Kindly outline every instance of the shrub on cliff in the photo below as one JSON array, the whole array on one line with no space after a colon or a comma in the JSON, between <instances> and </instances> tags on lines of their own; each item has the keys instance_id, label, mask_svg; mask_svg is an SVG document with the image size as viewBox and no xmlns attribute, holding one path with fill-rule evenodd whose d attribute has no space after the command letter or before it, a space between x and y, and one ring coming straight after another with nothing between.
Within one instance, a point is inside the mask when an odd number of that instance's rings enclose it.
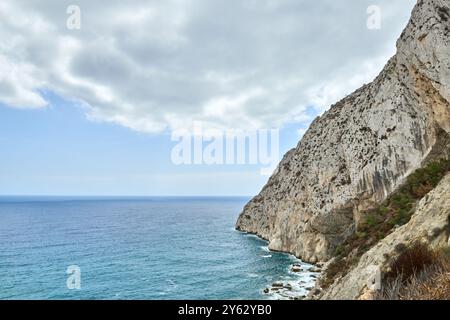
<instances>
[{"instance_id":1,"label":"shrub on cliff","mask_svg":"<svg viewBox=\"0 0 450 320\"><path fill-rule=\"evenodd\" d=\"M359 258L379 241L383 239L397 227L408 223L414 211L415 205L427 194L436 187L445 175L450 172L450 159L443 159L429 164L409 175L404 184L399 188L387 199L377 207L361 214L366 218L355 234L349 238L342 244L337 247L335 253L335 259L330 263L321 280L321 286L325 288L332 284L336 278L346 273L354 265L358 262Z\"/></svg>"},{"instance_id":2,"label":"shrub on cliff","mask_svg":"<svg viewBox=\"0 0 450 320\"><path fill-rule=\"evenodd\" d=\"M416 244L402 252L394 261L391 266L391 270L386 276L384 280L383 290L376 295L376 299L383 300L450 300L450 247L446 247L436 251L430 250L426 245L420 244Z\"/></svg>"}]
</instances>

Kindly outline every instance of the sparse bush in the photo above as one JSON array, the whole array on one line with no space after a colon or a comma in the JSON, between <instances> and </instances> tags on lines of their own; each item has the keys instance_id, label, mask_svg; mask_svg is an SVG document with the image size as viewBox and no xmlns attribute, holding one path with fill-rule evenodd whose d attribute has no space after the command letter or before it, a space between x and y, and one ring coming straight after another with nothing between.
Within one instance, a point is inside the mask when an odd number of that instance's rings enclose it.
<instances>
[{"instance_id":1,"label":"sparse bush","mask_svg":"<svg viewBox=\"0 0 450 320\"><path fill-rule=\"evenodd\" d=\"M340 245L336 247L335 254L336 256L340 256L345 250L346 249L342 246Z\"/></svg>"},{"instance_id":2,"label":"sparse bush","mask_svg":"<svg viewBox=\"0 0 450 320\"><path fill-rule=\"evenodd\" d=\"M387 274L387 278L394 279L401 276L403 282L409 279L414 275L420 272L437 261L436 253L430 251L426 245L418 243L400 253L400 254L391 265L391 271Z\"/></svg>"},{"instance_id":3,"label":"sparse bush","mask_svg":"<svg viewBox=\"0 0 450 320\"><path fill-rule=\"evenodd\" d=\"M363 238L363 239L367 237L367 233L366 232L362 232L358 231L354 234L359 238Z\"/></svg>"},{"instance_id":4,"label":"sparse bush","mask_svg":"<svg viewBox=\"0 0 450 320\"><path fill-rule=\"evenodd\" d=\"M409 222L417 202L437 186L442 179L450 170L450 159L443 159L438 161L430 163L423 168L417 170L408 177L403 185L399 188L387 199L377 207L361 214L365 219L354 235L350 237L341 245L336 249L335 254L336 259L331 263L329 267L333 272L326 270L320 284L325 288L332 283L338 276L346 273L354 264L358 262L360 257L378 242L391 233L394 227L403 225ZM351 259L344 259L352 252L357 252Z\"/></svg>"},{"instance_id":5,"label":"sparse bush","mask_svg":"<svg viewBox=\"0 0 450 320\"><path fill-rule=\"evenodd\" d=\"M450 300L450 247L446 247L436 251L431 251L427 246L418 244L408 248L397 257L392 265L392 271L385 277L382 291L377 294L376 299L383 300Z\"/></svg>"},{"instance_id":6,"label":"sparse bush","mask_svg":"<svg viewBox=\"0 0 450 320\"><path fill-rule=\"evenodd\" d=\"M378 221L377 217L373 214L369 214L366 219L366 222L365 222L368 227L371 227L377 224L378 222Z\"/></svg>"}]
</instances>

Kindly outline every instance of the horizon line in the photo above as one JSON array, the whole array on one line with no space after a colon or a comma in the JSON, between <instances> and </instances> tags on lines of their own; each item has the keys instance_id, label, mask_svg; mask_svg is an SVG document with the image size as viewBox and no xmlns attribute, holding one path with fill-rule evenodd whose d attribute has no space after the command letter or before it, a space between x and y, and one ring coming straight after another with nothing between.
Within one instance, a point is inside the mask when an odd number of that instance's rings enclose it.
<instances>
[{"instance_id":1,"label":"horizon line","mask_svg":"<svg viewBox=\"0 0 450 320\"><path fill-rule=\"evenodd\" d=\"M220 198L243 197L254 197L254 195L70 195L66 194L60 195L31 194L0 194L0 198L11 197L68 197L101 198L101 197L106 198L120 198L118 197L127 198L196 198L194 197L201 198L199 197L205 198L222 197Z\"/></svg>"}]
</instances>

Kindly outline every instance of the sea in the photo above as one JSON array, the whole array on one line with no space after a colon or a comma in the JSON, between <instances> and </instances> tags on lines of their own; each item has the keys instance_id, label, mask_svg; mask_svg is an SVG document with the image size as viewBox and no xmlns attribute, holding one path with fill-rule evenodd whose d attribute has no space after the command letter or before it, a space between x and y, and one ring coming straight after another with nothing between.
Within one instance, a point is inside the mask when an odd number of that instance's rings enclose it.
<instances>
[{"instance_id":1,"label":"sea","mask_svg":"<svg viewBox=\"0 0 450 320\"><path fill-rule=\"evenodd\" d=\"M207 300L293 299L305 295L314 285L315 273L307 271L312 267L290 255L269 251L267 242L253 235L237 232L234 227L237 218L248 199L232 197L224 198L200 197L179 198L171 197L0 197L0 299L28 299L147 300L178 300L182 299ZM300 264L305 271L292 273L292 265ZM283 287L273 287L273 283L281 283Z\"/></svg>"}]
</instances>

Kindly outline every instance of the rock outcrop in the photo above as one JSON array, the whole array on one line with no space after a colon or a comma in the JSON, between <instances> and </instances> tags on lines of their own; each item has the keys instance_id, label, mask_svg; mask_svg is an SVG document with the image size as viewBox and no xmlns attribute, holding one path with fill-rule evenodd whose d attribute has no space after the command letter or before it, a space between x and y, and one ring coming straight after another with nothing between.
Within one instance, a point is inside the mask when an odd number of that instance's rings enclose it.
<instances>
[{"instance_id":1,"label":"rock outcrop","mask_svg":"<svg viewBox=\"0 0 450 320\"><path fill-rule=\"evenodd\" d=\"M323 299L331 299L335 300L342 299L358 299L370 292L370 286L369 279L373 279L375 271L381 274L387 273L391 261L398 254L398 247L407 247L417 242L425 243L434 248L450 245L450 174L448 174L433 191L432 191L420 201L410 222L407 224L397 229L363 255L356 266L348 273L343 277L337 280L332 286L328 288L321 297Z\"/></svg>"},{"instance_id":2,"label":"rock outcrop","mask_svg":"<svg viewBox=\"0 0 450 320\"><path fill-rule=\"evenodd\" d=\"M262 191L246 205L236 224L238 230L254 233L270 241L269 249L293 253L305 261L314 263L325 261L331 258L337 246L354 233L362 219L361 214L385 199L399 186L410 173L423 165L430 156L447 154L450 128L450 48L449 44L450 26L450 0L419 0L413 11L411 19L397 43L397 52L376 79L334 105L322 116L315 120L296 148L287 153Z\"/></svg>"}]
</instances>

